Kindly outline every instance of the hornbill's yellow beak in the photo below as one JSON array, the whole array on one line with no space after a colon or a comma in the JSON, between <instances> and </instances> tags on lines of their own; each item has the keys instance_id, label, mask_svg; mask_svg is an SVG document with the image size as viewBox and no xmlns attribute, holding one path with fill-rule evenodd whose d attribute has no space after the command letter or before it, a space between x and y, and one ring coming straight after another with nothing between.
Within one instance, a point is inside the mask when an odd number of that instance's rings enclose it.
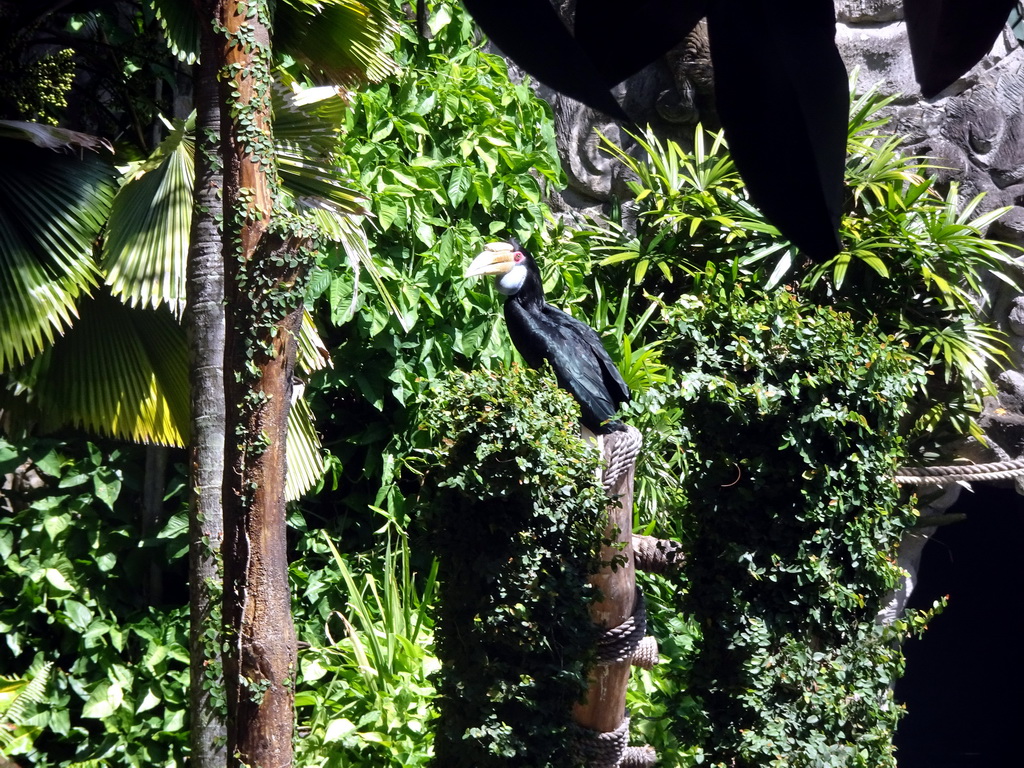
<instances>
[{"instance_id":1,"label":"hornbill's yellow beak","mask_svg":"<svg viewBox=\"0 0 1024 768\"><path fill-rule=\"evenodd\" d=\"M484 251L476 256L464 273L465 277L484 275L503 275L510 271L516 264L514 257L516 252L515 248L511 244L504 242L487 243Z\"/></svg>"}]
</instances>

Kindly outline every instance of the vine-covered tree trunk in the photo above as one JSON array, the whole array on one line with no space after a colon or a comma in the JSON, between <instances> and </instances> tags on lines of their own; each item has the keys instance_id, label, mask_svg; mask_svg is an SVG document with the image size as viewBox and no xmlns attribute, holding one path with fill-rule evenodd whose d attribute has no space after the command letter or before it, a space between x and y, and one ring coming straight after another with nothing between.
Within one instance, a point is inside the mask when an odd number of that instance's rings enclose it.
<instances>
[{"instance_id":1,"label":"vine-covered tree trunk","mask_svg":"<svg viewBox=\"0 0 1024 768\"><path fill-rule=\"evenodd\" d=\"M271 232L275 182L270 116L271 112L269 12L266 1L217 0L222 111L221 156L224 162L225 344L226 442L223 496L225 529L224 568L225 675L228 701L227 749L229 766L284 766L291 765L296 639L290 611L285 524L285 455L287 420L301 304L293 288L302 268L296 256L305 239Z\"/></svg>"},{"instance_id":2,"label":"vine-covered tree trunk","mask_svg":"<svg viewBox=\"0 0 1024 768\"><path fill-rule=\"evenodd\" d=\"M224 366L224 264L221 226L223 167L217 155L220 148L221 104L217 79L218 38L211 23L213 8L201 9L201 59L195 69L196 132L194 206L188 259L186 324L189 336L191 411L189 467L190 509L190 758L193 768L223 768L226 764L226 726L222 696L223 686L219 600L223 594L220 555L224 534L222 498L225 441Z\"/></svg>"}]
</instances>

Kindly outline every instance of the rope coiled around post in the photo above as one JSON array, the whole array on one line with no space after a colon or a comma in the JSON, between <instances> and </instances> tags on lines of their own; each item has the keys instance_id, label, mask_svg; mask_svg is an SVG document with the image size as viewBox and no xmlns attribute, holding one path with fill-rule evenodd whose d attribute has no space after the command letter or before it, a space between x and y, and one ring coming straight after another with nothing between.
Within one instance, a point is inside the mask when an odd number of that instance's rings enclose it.
<instances>
[{"instance_id":1,"label":"rope coiled around post","mask_svg":"<svg viewBox=\"0 0 1024 768\"><path fill-rule=\"evenodd\" d=\"M577 751L584 760L588 768L618 768L628 747L630 717L627 715L614 731L604 732L595 731L576 726L574 736L574 742Z\"/></svg>"},{"instance_id":2,"label":"rope coiled around post","mask_svg":"<svg viewBox=\"0 0 1024 768\"><path fill-rule=\"evenodd\" d=\"M642 436L638 429L627 424L624 430L614 432L604 438L609 444L610 454L607 458L607 463L602 476L602 484L606 492L610 492L623 475L633 466L643 444Z\"/></svg>"},{"instance_id":3,"label":"rope coiled around post","mask_svg":"<svg viewBox=\"0 0 1024 768\"><path fill-rule=\"evenodd\" d=\"M641 591L637 588L633 612L631 616L617 626L604 630L597 642L597 658L599 663L607 664L630 661L646 634L646 618L645 601Z\"/></svg>"},{"instance_id":4,"label":"rope coiled around post","mask_svg":"<svg viewBox=\"0 0 1024 768\"><path fill-rule=\"evenodd\" d=\"M594 731L576 726L574 736L574 742L577 752L584 760L588 768L650 768L655 765L657 757L654 749L650 746L628 747L630 718L628 714L614 731L604 732Z\"/></svg>"}]
</instances>

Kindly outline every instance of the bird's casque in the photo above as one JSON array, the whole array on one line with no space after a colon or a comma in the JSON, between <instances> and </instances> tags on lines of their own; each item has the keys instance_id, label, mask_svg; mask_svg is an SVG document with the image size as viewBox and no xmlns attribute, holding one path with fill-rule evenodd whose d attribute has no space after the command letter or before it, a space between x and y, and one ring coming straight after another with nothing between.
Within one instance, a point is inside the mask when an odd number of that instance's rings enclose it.
<instances>
[{"instance_id":1,"label":"bird's casque","mask_svg":"<svg viewBox=\"0 0 1024 768\"><path fill-rule=\"evenodd\" d=\"M608 355L595 331L566 313L546 303L539 270L532 256L517 243L489 243L466 270L465 276L494 275L498 291L508 297L504 304L504 315L513 344L531 368L540 367L546 360L554 370L559 386L571 393L580 406L582 424L597 435L624 429L624 424L614 419L620 404L630 401L630 393L617 368Z\"/></svg>"}]
</instances>

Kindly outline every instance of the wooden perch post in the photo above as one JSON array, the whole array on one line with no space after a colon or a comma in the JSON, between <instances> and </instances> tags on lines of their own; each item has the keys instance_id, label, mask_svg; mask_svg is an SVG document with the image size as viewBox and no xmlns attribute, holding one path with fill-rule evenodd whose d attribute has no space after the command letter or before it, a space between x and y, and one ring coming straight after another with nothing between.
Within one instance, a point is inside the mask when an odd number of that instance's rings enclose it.
<instances>
[{"instance_id":1,"label":"wooden perch post","mask_svg":"<svg viewBox=\"0 0 1024 768\"><path fill-rule=\"evenodd\" d=\"M608 510L608 521L600 556L603 567L591 577L591 581L600 591L602 599L591 606L591 618L603 631L619 626L633 614L636 598L635 564L632 543L632 501L635 464L631 463L629 467L608 491L612 498ZM609 732L618 729L625 716L625 698L631 670L631 662L626 660L619 662L597 663L591 672L585 701L576 705L573 714L574 721L581 727L599 732ZM614 432L604 437L603 447L605 463L609 464L615 442L624 436L625 432Z\"/></svg>"}]
</instances>

